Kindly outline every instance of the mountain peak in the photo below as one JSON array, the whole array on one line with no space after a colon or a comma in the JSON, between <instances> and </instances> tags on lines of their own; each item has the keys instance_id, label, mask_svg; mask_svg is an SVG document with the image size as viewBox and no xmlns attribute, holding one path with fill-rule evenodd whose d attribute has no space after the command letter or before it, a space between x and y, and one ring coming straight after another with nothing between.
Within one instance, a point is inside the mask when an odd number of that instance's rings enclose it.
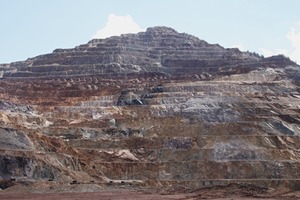
<instances>
[{"instance_id":1,"label":"mountain peak","mask_svg":"<svg viewBox=\"0 0 300 200\"><path fill-rule=\"evenodd\" d=\"M221 70L213 70L213 74L217 75L220 73L234 73L241 71L240 66L247 71L267 65L267 63L271 63L276 66L282 66L283 62L286 66L287 62L283 59L264 59L257 54L246 52L242 52L237 49L227 49L217 44L210 44L194 36L184 33L179 33L172 28L164 26L149 27L145 32L141 32L136 34L126 34L119 36L115 36L104 39L94 39L87 43L70 49L56 49L52 53L35 57L22 62L12 63L10 69L4 68L2 75L4 77L12 77L59 76L74 75L111 73L116 74L123 73L161 73L177 75L182 74L189 75L197 73L201 73L209 68ZM58 68L62 73L57 73Z\"/></svg>"},{"instance_id":2,"label":"mountain peak","mask_svg":"<svg viewBox=\"0 0 300 200\"><path fill-rule=\"evenodd\" d=\"M154 26L156 27L151 27L147 28L146 33L153 34L167 35L168 34L178 34L178 32L172 28L164 26Z\"/></svg>"}]
</instances>

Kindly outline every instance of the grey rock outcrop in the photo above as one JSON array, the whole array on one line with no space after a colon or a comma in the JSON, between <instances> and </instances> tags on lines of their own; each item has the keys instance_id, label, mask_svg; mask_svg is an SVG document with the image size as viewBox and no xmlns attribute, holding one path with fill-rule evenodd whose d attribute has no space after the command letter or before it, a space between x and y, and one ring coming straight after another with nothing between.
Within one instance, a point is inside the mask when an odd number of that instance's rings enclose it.
<instances>
[{"instance_id":1,"label":"grey rock outcrop","mask_svg":"<svg viewBox=\"0 0 300 200\"><path fill-rule=\"evenodd\" d=\"M146 32L142 32L137 34L128 34L117 37L112 37L105 39L94 39L84 45L78 46L72 49L56 49L53 53L35 57L22 62L12 63L9 68L5 68L2 77L54 77L63 76L109 74L112 76L133 73L144 73L148 72L168 74L186 75L207 73L218 74L229 74L246 72L250 70L268 65L278 66L294 64L292 61L281 56L265 59L255 53L243 52L235 48L231 49L226 49L217 44L210 44L193 36L186 34L177 32L171 28L163 27L156 27L152 28L148 28Z\"/></svg>"}]
</instances>

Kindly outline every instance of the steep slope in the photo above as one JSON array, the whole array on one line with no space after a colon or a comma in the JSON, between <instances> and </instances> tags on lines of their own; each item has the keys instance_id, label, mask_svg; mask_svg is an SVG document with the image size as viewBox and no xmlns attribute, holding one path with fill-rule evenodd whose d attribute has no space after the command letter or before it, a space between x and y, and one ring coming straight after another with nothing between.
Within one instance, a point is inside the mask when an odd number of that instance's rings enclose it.
<instances>
[{"instance_id":1,"label":"steep slope","mask_svg":"<svg viewBox=\"0 0 300 200\"><path fill-rule=\"evenodd\" d=\"M274 59L263 59L256 54L241 52L237 49L225 49L218 45L212 45L191 35L181 34L170 28L162 27L148 28L147 31L136 34L129 34L118 37L113 37L106 39L94 39L85 45L81 45L73 49L57 49L53 53L36 57L22 62L13 63L2 72L4 77L52 77L82 75L109 75L113 76L125 73L137 73L152 72L181 75L183 74L190 75L194 73L210 72L219 74L227 72L248 70L252 68L260 67L270 63L281 64L286 61L285 65L292 63L284 58Z\"/></svg>"},{"instance_id":2,"label":"steep slope","mask_svg":"<svg viewBox=\"0 0 300 200\"><path fill-rule=\"evenodd\" d=\"M230 183L251 184L262 187L288 187L294 190L299 189L300 167L299 157L300 111L299 66L284 56L264 58L254 53L242 52L237 49L226 49L218 45L212 45L191 35L179 33L168 27L153 27L144 32L113 37L102 40L96 39L72 49L57 49L52 53L1 66L0 93L0 136L1 140L0 161L0 177L4 180L32 182L50 181L57 183L94 183L110 186L125 184L150 188L184 188L195 189L209 186L226 185Z\"/></svg>"}]
</instances>

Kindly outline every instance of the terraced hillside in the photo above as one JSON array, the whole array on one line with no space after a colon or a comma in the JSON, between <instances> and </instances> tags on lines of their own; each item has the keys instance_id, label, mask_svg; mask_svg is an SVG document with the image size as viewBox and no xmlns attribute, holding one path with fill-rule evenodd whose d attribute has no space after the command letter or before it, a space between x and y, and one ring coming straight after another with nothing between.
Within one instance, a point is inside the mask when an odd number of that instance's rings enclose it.
<instances>
[{"instance_id":1,"label":"terraced hillside","mask_svg":"<svg viewBox=\"0 0 300 200\"><path fill-rule=\"evenodd\" d=\"M298 191L300 184L300 82L300 66L282 55L267 58L251 53L210 44L191 35L179 33L168 27L153 27L144 32L103 39L96 39L72 49L57 49L53 53L32 58L25 61L1 65L0 96L0 188L5 189L17 184L45 184L94 184L99 186L118 187L123 186L166 189L182 188L186 190L214 186L224 186L231 183L244 185L248 184L266 188L283 187Z\"/></svg>"}]
</instances>

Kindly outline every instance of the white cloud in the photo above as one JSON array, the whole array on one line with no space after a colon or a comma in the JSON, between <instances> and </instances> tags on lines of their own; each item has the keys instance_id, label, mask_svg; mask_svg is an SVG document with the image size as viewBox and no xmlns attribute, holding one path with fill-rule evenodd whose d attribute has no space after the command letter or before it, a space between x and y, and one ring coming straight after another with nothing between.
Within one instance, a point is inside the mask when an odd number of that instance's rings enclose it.
<instances>
[{"instance_id":1,"label":"white cloud","mask_svg":"<svg viewBox=\"0 0 300 200\"><path fill-rule=\"evenodd\" d=\"M280 49L270 50L263 48L261 48L259 49L262 54L267 57L275 55L282 54L288 56L288 50L284 49Z\"/></svg>"},{"instance_id":2,"label":"white cloud","mask_svg":"<svg viewBox=\"0 0 300 200\"><path fill-rule=\"evenodd\" d=\"M289 57L298 63L300 63L300 22L293 27L292 26L286 35L286 37L289 42L291 46L291 50L283 49L279 49L271 50L264 48L260 48L261 53L265 56L270 56L274 55L283 54Z\"/></svg>"},{"instance_id":3,"label":"white cloud","mask_svg":"<svg viewBox=\"0 0 300 200\"><path fill-rule=\"evenodd\" d=\"M123 16L119 16L112 14L111 13L108 17L108 21L107 21L105 26L99 30L97 32L93 37L94 38L106 38L112 36L120 36L121 34L132 33L137 33L145 30L141 29L138 24L134 21L130 15Z\"/></svg>"},{"instance_id":4,"label":"white cloud","mask_svg":"<svg viewBox=\"0 0 300 200\"><path fill-rule=\"evenodd\" d=\"M291 42L292 48L293 48L291 54L290 52L290 56L291 58L299 63L300 63L300 24L299 22L297 27L292 27L288 33L287 32L287 37L290 42Z\"/></svg>"},{"instance_id":5,"label":"white cloud","mask_svg":"<svg viewBox=\"0 0 300 200\"><path fill-rule=\"evenodd\" d=\"M230 47L232 48L237 48L241 51L246 51L246 49L243 44L235 44Z\"/></svg>"}]
</instances>

